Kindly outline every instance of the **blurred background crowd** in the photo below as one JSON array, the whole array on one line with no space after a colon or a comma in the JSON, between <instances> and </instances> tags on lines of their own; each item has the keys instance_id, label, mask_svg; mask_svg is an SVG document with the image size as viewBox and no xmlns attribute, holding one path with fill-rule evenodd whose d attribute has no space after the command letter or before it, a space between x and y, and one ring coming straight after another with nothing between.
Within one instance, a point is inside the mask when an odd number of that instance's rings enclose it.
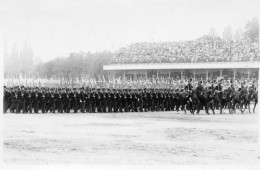
<instances>
[{"instance_id":1,"label":"blurred background crowd","mask_svg":"<svg viewBox=\"0 0 260 170\"><path fill-rule=\"evenodd\" d=\"M135 43L130 45L124 48L121 48L117 54L113 56L110 64L120 64L143 63L174 63L197 62L228 62L259 61L259 52L258 43L252 42L249 38L245 38L237 41L225 41L218 37L204 36L200 38L193 41L167 42L161 42L149 43L151 42Z\"/></svg>"}]
</instances>

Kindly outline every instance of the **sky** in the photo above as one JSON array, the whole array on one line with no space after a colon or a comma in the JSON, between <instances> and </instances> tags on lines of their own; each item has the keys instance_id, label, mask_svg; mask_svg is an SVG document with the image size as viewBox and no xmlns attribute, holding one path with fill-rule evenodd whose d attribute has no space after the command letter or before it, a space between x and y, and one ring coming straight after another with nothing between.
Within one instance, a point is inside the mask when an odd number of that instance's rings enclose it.
<instances>
[{"instance_id":1,"label":"sky","mask_svg":"<svg viewBox=\"0 0 260 170\"><path fill-rule=\"evenodd\" d=\"M258 12L260 5L260 0L73 0L0 0L0 30L0 47L3 51L4 42L7 41L7 47L9 52L15 42L21 48L25 41L29 42L33 50L35 56L40 57L44 63L58 57L68 57L71 52L78 52L82 51L87 52L97 52L107 50L114 52L120 48L132 43L142 42L192 40L209 33L210 28L215 28L216 32L221 36L223 29L230 24L234 32L238 28L244 28L247 21L255 16L259 17Z\"/></svg>"}]
</instances>

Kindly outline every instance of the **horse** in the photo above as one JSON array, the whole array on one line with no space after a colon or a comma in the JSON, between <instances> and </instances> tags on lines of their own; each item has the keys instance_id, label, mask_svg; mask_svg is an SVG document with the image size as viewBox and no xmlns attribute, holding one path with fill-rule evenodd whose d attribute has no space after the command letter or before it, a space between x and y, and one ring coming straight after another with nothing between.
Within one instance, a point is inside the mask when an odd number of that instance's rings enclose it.
<instances>
[{"instance_id":1,"label":"horse","mask_svg":"<svg viewBox=\"0 0 260 170\"><path fill-rule=\"evenodd\" d=\"M180 106L183 111L184 109L184 111L186 115L186 110L185 106L187 105L188 97L188 93L186 92L179 92L181 93L176 93L177 102L176 103L176 109L178 113L179 111Z\"/></svg>"},{"instance_id":2,"label":"horse","mask_svg":"<svg viewBox=\"0 0 260 170\"><path fill-rule=\"evenodd\" d=\"M251 101L255 101L254 104L253 112L255 112L255 108L257 103L258 103L258 91L256 91L252 89L250 89L248 94L245 96L244 103L244 107L242 107L243 111L248 107L249 113L251 113L250 106Z\"/></svg>"},{"instance_id":3,"label":"horse","mask_svg":"<svg viewBox=\"0 0 260 170\"><path fill-rule=\"evenodd\" d=\"M214 94L212 90L211 89L209 90L203 90L199 96L198 97L199 101L197 111L198 114L201 108L202 109L204 105L206 113L209 114L209 107L212 111L214 115L215 113L214 109L213 98Z\"/></svg>"},{"instance_id":4,"label":"horse","mask_svg":"<svg viewBox=\"0 0 260 170\"><path fill-rule=\"evenodd\" d=\"M241 112L243 115L243 113L245 109L243 109L243 105L245 105L246 96L247 96L246 94L247 92L240 90L235 92L234 97L232 101L232 109L234 112L235 114L236 112L236 106L238 105Z\"/></svg>"},{"instance_id":5,"label":"horse","mask_svg":"<svg viewBox=\"0 0 260 170\"><path fill-rule=\"evenodd\" d=\"M195 89L191 91L191 93L188 98L188 103L189 109L192 115L193 113L194 115L195 110L199 109L198 108L199 99L198 98L198 90L196 87Z\"/></svg>"},{"instance_id":6,"label":"horse","mask_svg":"<svg viewBox=\"0 0 260 170\"><path fill-rule=\"evenodd\" d=\"M207 114L209 114L209 107L213 112L213 114L215 114L213 104L213 91L211 90L198 90L198 88L195 88L192 92L191 99L190 110L193 115L194 113L194 111L197 110L197 114L199 114L200 110L202 110L204 106Z\"/></svg>"}]
</instances>

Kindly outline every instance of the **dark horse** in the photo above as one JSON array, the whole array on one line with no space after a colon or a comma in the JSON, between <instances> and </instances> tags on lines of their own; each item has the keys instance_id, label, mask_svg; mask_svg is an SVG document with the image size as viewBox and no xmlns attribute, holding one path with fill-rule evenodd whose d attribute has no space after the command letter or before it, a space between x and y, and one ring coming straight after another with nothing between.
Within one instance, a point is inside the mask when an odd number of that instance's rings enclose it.
<instances>
[{"instance_id":1,"label":"dark horse","mask_svg":"<svg viewBox=\"0 0 260 170\"><path fill-rule=\"evenodd\" d=\"M186 92L179 92L181 93L176 93L176 100L177 98L176 102L177 100L176 105L176 109L178 113L179 109L184 110L186 115L186 110L185 106L187 105L188 97L188 93Z\"/></svg>"},{"instance_id":2,"label":"dark horse","mask_svg":"<svg viewBox=\"0 0 260 170\"><path fill-rule=\"evenodd\" d=\"M222 114L223 109L226 105L228 107L229 111L229 113L232 113L232 100L234 96L233 92L231 91L233 90L227 89L223 91L218 92L216 91L215 90L214 101L214 106L220 110L220 114Z\"/></svg>"},{"instance_id":3,"label":"dark horse","mask_svg":"<svg viewBox=\"0 0 260 170\"><path fill-rule=\"evenodd\" d=\"M195 88L192 92L191 98L191 102L190 107L191 113L195 114L194 113L194 111L197 110L197 114L199 114L200 110L202 110L204 106L205 107L205 111L208 115L209 113L209 107L213 112L213 114L215 114L213 104L213 91L211 90L198 90L198 88Z\"/></svg>"},{"instance_id":4,"label":"dark horse","mask_svg":"<svg viewBox=\"0 0 260 170\"><path fill-rule=\"evenodd\" d=\"M249 94L246 94L245 97L243 105L244 104L244 108L242 105L242 108L240 108L244 111L247 107L249 109L249 113L251 113L250 108L250 102L253 101L254 101L254 105L253 112L255 112L255 108L257 103L258 103L258 91L251 89L249 90Z\"/></svg>"},{"instance_id":5,"label":"dark horse","mask_svg":"<svg viewBox=\"0 0 260 170\"><path fill-rule=\"evenodd\" d=\"M234 97L232 101L232 109L234 112L235 114L236 112L236 106L238 105L241 112L243 115L243 113L245 109L243 109L243 105L245 105L245 103L247 99L246 100L247 96L247 92L243 90L238 90L240 91L236 91Z\"/></svg>"}]
</instances>

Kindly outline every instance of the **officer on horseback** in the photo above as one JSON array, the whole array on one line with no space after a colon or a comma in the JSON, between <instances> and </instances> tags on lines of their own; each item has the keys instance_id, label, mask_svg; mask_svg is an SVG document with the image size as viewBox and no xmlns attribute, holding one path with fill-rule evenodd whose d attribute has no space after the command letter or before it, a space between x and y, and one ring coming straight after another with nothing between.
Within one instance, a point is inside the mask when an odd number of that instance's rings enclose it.
<instances>
[{"instance_id":1,"label":"officer on horseback","mask_svg":"<svg viewBox=\"0 0 260 170\"><path fill-rule=\"evenodd\" d=\"M222 87L222 80L219 80L218 84L215 88L215 89L217 92L221 92L223 88Z\"/></svg>"},{"instance_id":2,"label":"officer on horseback","mask_svg":"<svg viewBox=\"0 0 260 170\"><path fill-rule=\"evenodd\" d=\"M188 83L185 87L185 91L189 92L193 90L193 87L191 83L192 79L191 78L188 82Z\"/></svg>"},{"instance_id":3,"label":"officer on horseback","mask_svg":"<svg viewBox=\"0 0 260 170\"><path fill-rule=\"evenodd\" d=\"M250 92L252 89L252 91L256 91L255 82L254 80L253 83L249 88Z\"/></svg>"}]
</instances>

